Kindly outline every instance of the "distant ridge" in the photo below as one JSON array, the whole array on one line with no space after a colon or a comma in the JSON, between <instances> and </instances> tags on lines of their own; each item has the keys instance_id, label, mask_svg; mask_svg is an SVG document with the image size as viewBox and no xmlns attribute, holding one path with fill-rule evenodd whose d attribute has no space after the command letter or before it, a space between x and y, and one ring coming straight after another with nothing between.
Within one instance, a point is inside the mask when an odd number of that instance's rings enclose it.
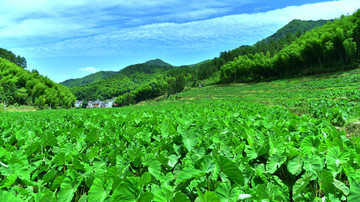
<instances>
[{"instance_id":1,"label":"distant ridge","mask_svg":"<svg viewBox=\"0 0 360 202\"><path fill-rule=\"evenodd\" d=\"M97 82L101 80L105 79L119 72L111 71L101 71L93 74L91 74L82 78L72 79L67 80L60 83L61 84L70 88L76 86L80 86L85 85L91 83Z\"/></svg>"}]
</instances>

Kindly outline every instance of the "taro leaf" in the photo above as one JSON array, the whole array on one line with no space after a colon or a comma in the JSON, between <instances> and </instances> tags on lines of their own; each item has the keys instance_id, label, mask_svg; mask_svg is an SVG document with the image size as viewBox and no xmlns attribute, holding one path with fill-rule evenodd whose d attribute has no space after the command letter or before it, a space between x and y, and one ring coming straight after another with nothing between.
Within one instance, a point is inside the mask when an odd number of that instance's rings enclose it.
<instances>
[{"instance_id":1,"label":"taro leaf","mask_svg":"<svg viewBox=\"0 0 360 202\"><path fill-rule=\"evenodd\" d=\"M255 146L256 145L248 146L250 145L246 145L245 148L245 150L247 157L248 160L252 160L257 158L258 156L258 152Z\"/></svg>"},{"instance_id":2,"label":"taro leaf","mask_svg":"<svg viewBox=\"0 0 360 202\"><path fill-rule=\"evenodd\" d=\"M267 188L265 184L261 184L256 186L256 190L255 201L269 201L269 194L272 194L267 192Z\"/></svg>"},{"instance_id":3,"label":"taro leaf","mask_svg":"<svg viewBox=\"0 0 360 202\"><path fill-rule=\"evenodd\" d=\"M172 198L172 192L165 188L162 188L158 190L155 195L153 199L154 202L170 202Z\"/></svg>"},{"instance_id":4,"label":"taro leaf","mask_svg":"<svg viewBox=\"0 0 360 202\"><path fill-rule=\"evenodd\" d=\"M112 179L105 180L104 177L98 178L100 177L96 178L95 178L89 191L89 196L88 194L89 202L93 201L96 202L103 202L109 195L112 187L112 183L113 183Z\"/></svg>"},{"instance_id":5,"label":"taro leaf","mask_svg":"<svg viewBox=\"0 0 360 202\"><path fill-rule=\"evenodd\" d=\"M333 176L335 176L339 171L338 167L341 165L345 164L349 159L350 154L349 153L344 151L342 152L341 152L339 147L337 146L336 146L329 148L329 149L326 156L327 168L332 171L333 171Z\"/></svg>"},{"instance_id":6,"label":"taro leaf","mask_svg":"<svg viewBox=\"0 0 360 202\"><path fill-rule=\"evenodd\" d=\"M200 198L200 202L220 202L220 199L219 198L214 192L208 191L204 194L201 192L199 188L195 188L197 189L198 197L195 201L199 201Z\"/></svg>"},{"instance_id":7,"label":"taro leaf","mask_svg":"<svg viewBox=\"0 0 360 202\"><path fill-rule=\"evenodd\" d=\"M348 202L355 202L359 201L360 197L360 182L356 182L354 181L350 186L350 193L347 199Z\"/></svg>"},{"instance_id":8,"label":"taro leaf","mask_svg":"<svg viewBox=\"0 0 360 202\"><path fill-rule=\"evenodd\" d=\"M197 138L195 134L187 133L182 135L182 140L184 145L189 152L192 150L197 143Z\"/></svg>"},{"instance_id":9,"label":"taro leaf","mask_svg":"<svg viewBox=\"0 0 360 202\"><path fill-rule=\"evenodd\" d=\"M344 183L335 179L334 179L333 183L335 187L343 192L345 196L346 195L347 196L349 194L350 190Z\"/></svg>"},{"instance_id":10,"label":"taro leaf","mask_svg":"<svg viewBox=\"0 0 360 202\"><path fill-rule=\"evenodd\" d=\"M120 185L118 185L112 195L111 200L112 201L134 201L139 197L140 191L140 178L136 177L130 177L124 182L120 183Z\"/></svg>"},{"instance_id":11,"label":"taro leaf","mask_svg":"<svg viewBox=\"0 0 360 202\"><path fill-rule=\"evenodd\" d=\"M0 185L0 189L11 186L11 185L15 183L16 179L18 178L17 174L12 174L8 176L2 181L1 181Z\"/></svg>"},{"instance_id":12,"label":"taro leaf","mask_svg":"<svg viewBox=\"0 0 360 202\"><path fill-rule=\"evenodd\" d=\"M271 173L272 174L279 168L280 168L282 164L286 161L286 157L285 155L281 155L277 153L273 154L275 155L270 156L270 157L267 162L266 167L267 172Z\"/></svg>"},{"instance_id":13,"label":"taro leaf","mask_svg":"<svg viewBox=\"0 0 360 202\"><path fill-rule=\"evenodd\" d=\"M205 156L195 163L196 168L197 168L206 173L209 173L214 169L215 165L213 161L213 158L208 155Z\"/></svg>"},{"instance_id":14,"label":"taro leaf","mask_svg":"<svg viewBox=\"0 0 360 202\"><path fill-rule=\"evenodd\" d=\"M57 201L64 202L71 202L74 196L74 194L77 190L78 186L81 184L82 180L76 181L77 182L72 182L70 178L68 176L61 185L60 188L60 190L57 195L58 199Z\"/></svg>"},{"instance_id":15,"label":"taro leaf","mask_svg":"<svg viewBox=\"0 0 360 202\"><path fill-rule=\"evenodd\" d=\"M175 155L171 155L168 157L168 161L167 165L168 165L172 168L174 168L178 161L179 157L180 156Z\"/></svg>"},{"instance_id":16,"label":"taro leaf","mask_svg":"<svg viewBox=\"0 0 360 202\"><path fill-rule=\"evenodd\" d=\"M269 143L270 147L270 156L271 156L275 154L277 154L282 155L285 151L285 146L284 141L280 140L274 136L270 136L270 138L268 139L270 139Z\"/></svg>"},{"instance_id":17,"label":"taro leaf","mask_svg":"<svg viewBox=\"0 0 360 202\"><path fill-rule=\"evenodd\" d=\"M0 198L2 201L17 202L21 202L24 201L20 199L15 196L10 192L2 190L0 190Z\"/></svg>"},{"instance_id":18,"label":"taro leaf","mask_svg":"<svg viewBox=\"0 0 360 202\"><path fill-rule=\"evenodd\" d=\"M60 187L60 186L64 180L65 179L65 175L61 175L63 176L59 176L55 178L50 188L50 190L54 191L55 190L59 187Z\"/></svg>"},{"instance_id":19,"label":"taro leaf","mask_svg":"<svg viewBox=\"0 0 360 202\"><path fill-rule=\"evenodd\" d=\"M303 164L303 159L302 161L301 156L298 156L293 159L289 161L287 166L288 170L291 174L296 176L300 174L302 170Z\"/></svg>"},{"instance_id":20,"label":"taro leaf","mask_svg":"<svg viewBox=\"0 0 360 202\"><path fill-rule=\"evenodd\" d=\"M45 175L44 175L42 179L42 183L47 183L54 179L56 177L55 173L56 174L54 169L49 170Z\"/></svg>"},{"instance_id":21,"label":"taro leaf","mask_svg":"<svg viewBox=\"0 0 360 202\"><path fill-rule=\"evenodd\" d=\"M221 201L235 202L237 201L240 194L241 193L239 187L232 188L230 183L220 183L216 189L215 192Z\"/></svg>"},{"instance_id":22,"label":"taro leaf","mask_svg":"<svg viewBox=\"0 0 360 202\"><path fill-rule=\"evenodd\" d=\"M304 188L308 185L312 176L311 174L307 173L306 173L302 175L301 178L296 181L293 187L293 197L297 197L297 195L301 193Z\"/></svg>"},{"instance_id":23,"label":"taro leaf","mask_svg":"<svg viewBox=\"0 0 360 202\"><path fill-rule=\"evenodd\" d=\"M326 195L328 195L330 193L335 193L336 189L333 183L333 179L334 179L331 172L327 170L323 169L325 170L322 170L320 175L319 177L319 181L318 181L321 188L325 194Z\"/></svg>"},{"instance_id":24,"label":"taro leaf","mask_svg":"<svg viewBox=\"0 0 360 202\"><path fill-rule=\"evenodd\" d=\"M141 195L138 201L141 202L148 202L153 200L154 196L154 194L150 192L146 192L142 194Z\"/></svg>"},{"instance_id":25,"label":"taro leaf","mask_svg":"<svg viewBox=\"0 0 360 202\"><path fill-rule=\"evenodd\" d=\"M34 198L35 201L44 202L52 201L53 192L49 191L51 190L46 189L45 190L41 190L41 192L37 193Z\"/></svg>"},{"instance_id":26,"label":"taro leaf","mask_svg":"<svg viewBox=\"0 0 360 202\"><path fill-rule=\"evenodd\" d=\"M181 192L177 192L174 197L173 200L175 202L189 202L191 201L186 194L185 194Z\"/></svg>"},{"instance_id":27,"label":"taro leaf","mask_svg":"<svg viewBox=\"0 0 360 202\"><path fill-rule=\"evenodd\" d=\"M229 179L241 186L245 185L244 184L244 181L243 174L236 165L236 164L230 161L230 160L223 156L218 156L217 159L217 163L220 168L221 171L229 177Z\"/></svg>"},{"instance_id":28,"label":"taro leaf","mask_svg":"<svg viewBox=\"0 0 360 202\"><path fill-rule=\"evenodd\" d=\"M147 185L151 182L151 174L147 172L143 173L145 174L142 174L140 181L140 186L143 187Z\"/></svg>"},{"instance_id":29,"label":"taro leaf","mask_svg":"<svg viewBox=\"0 0 360 202\"><path fill-rule=\"evenodd\" d=\"M321 158L318 156L313 156L309 158L306 158L304 161L304 169L312 174L313 174L312 180L319 176L321 169L322 171L323 165Z\"/></svg>"},{"instance_id":30,"label":"taro leaf","mask_svg":"<svg viewBox=\"0 0 360 202\"><path fill-rule=\"evenodd\" d=\"M319 149L320 141L319 137L315 136L306 136L301 143L301 148L304 154L310 155L317 154Z\"/></svg>"},{"instance_id":31,"label":"taro leaf","mask_svg":"<svg viewBox=\"0 0 360 202\"><path fill-rule=\"evenodd\" d=\"M185 167L184 169L180 171L178 175L176 180L176 184L179 184L187 181L193 178L198 177L205 175L206 174L201 171L191 167Z\"/></svg>"},{"instance_id":32,"label":"taro leaf","mask_svg":"<svg viewBox=\"0 0 360 202\"><path fill-rule=\"evenodd\" d=\"M67 155L63 152L59 152L55 157L53 161L55 165L60 166L62 166L69 162L71 160L71 156L69 155Z\"/></svg>"},{"instance_id":33,"label":"taro leaf","mask_svg":"<svg viewBox=\"0 0 360 202\"><path fill-rule=\"evenodd\" d=\"M148 171L157 179L159 179L161 174L161 164L152 153L147 155L146 154L146 159L144 163L145 166L148 166Z\"/></svg>"}]
</instances>

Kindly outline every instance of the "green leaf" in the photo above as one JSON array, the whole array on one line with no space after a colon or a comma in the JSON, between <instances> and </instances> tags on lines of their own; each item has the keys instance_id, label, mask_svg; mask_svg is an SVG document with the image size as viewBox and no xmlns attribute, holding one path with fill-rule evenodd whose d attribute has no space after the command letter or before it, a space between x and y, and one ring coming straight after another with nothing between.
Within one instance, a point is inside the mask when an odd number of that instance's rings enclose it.
<instances>
[{"instance_id":1,"label":"green leaf","mask_svg":"<svg viewBox=\"0 0 360 202\"><path fill-rule=\"evenodd\" d=\"M270 156L270 157L267 162L266 167L267 172L271 173L272 174L279 168L280 168L282 164L286 161L286 157L285 155L281 155L277 153L273 154L275 155Z\"/></svg>"},{"instance_id":2,"label":"green leaf","mask_svg":"<svg viewBox=\"0 0 360 202\"><path fill-rule=\"evenodd\" d=\"M43 183L47 183L54 179L56 177L55 172L55 171L56 170L52 169L50 170L43 176L42 181Z\"/></svg>"},{"instance_id":3,"label":"green leaf","mask_svg":"<svg viewBox=\"0 0 360 202\"><path fill-rule=\"evenodd\" d=\"M280 140L280 138L276 138L275 136L270 136L269 138L270 152L269 150L270 156L277 154L282 155L285 151L285 145L283 140Z\"/></svg>"},{"instance_id":4,"label":"green leaf","mask_svg":"<svg viewBox=\"0 0 360 202\"><path fill-rule=\"evenodd\" d=\"M140 186L143 187L147 185L151 182L151 174L147 172L143 173L145 174L142 174L140 181Z\"/></svg>"},{"instance_id":5,"label":"green leaf","mask_svg":"<svg viewBox=\"0 0 360 202\"><path fill-rule=\"evenodd\" d=\"M312 156L309 158L305 158L304 163L304 169L308 172L312 173L313 175L313 176L312 180L319 176L320 172L323 168L323 164L321 158L318 156Z\"/></svg>"},{"instance_id":6,"label":"green leaf","mask_svg":"<svg viewBox=\"0 0 360 202\"><path fill-rule=\"evenodd\" d=\"M213 192L209 191L207 191L204 195L204 200L205 198L204 202L220 202L220 200L218 196Z\"/></svg>"},{"instance_id":7,"label":"green leaf","mask_svg":"<svg viewBox=\"0 0 360 202\"><path fill-rule=\"evenodd\" d=\"M57 194L58 200L58 201L63 202L71 202L78 187L81 184L82 180L74 182L73 183L69 177L67 177L62 184L61 184L59 193Z\"/></svg>"},{"instance_id":8,"label":"green leaf","mask_svg":"<svg viewBox=\"0 0 360 202\"><path fill-rule=\"evenodd\" d=\"M177 163L180 156L175 155L171 155L168 157L168 161L167 165L168 165L172 168L174 168Z\"/></svg>"},{"instance_id":9,"label":"green leaf","mask_svg":"<svg viewBox=\"0 0 360 202\"><path fill-rule=\"evenodd\" d=\"M304 138L301 144L301 148L304 154L310 155L317 154L319 151L320 141L319 137L315 136L308 136Z\"/></svg>"},{"instance_id":10,"label":"green leaf","mask_svg":"<svg viewBox=\"0 0 360 202\"><path fill-rule=\"evenodd\" d=\"M221 171L229 177L229 179L241 186L245 185L244 184L244 181L243 174L235 164L225 157L223 156L218 156L217 159L217 163L220 168Z\"/></svg>"},{"instance_id":11,"label":"green leaf","mask_svg":"<svg viewBox=\"0 0 360 202\"><path fill-rule=\"evenodd\" d=\"M130 177L124 182L123 182L118 186L116 188L113 194L112 193L111 201L134 201L139 197L140 191L140 178L136 177Z\"/></svg>"},{"instance_id":12,"label":"green leaf","mask_svg":"<svg viewBox=\"0 0 360 202\"><path fill-rule=\"evenodd\" d=\"M11 175L6 177L3 181L1 181L0 185L0 189L8 187L15 183L16 179L18 178L17 174L11 174Z\"/></svg>"},{"instance_id":13,"label":"green leaf","mask_svg":"<svg viewBox=\"0 0 360 202\"><path fill-rule=\"evenodd\" d=\"M349 159L350 154L349 153L344 151L340 151L340 149L338 146L334 146L334 147L329 148L326 156L327 168L332 171L333 171L333 176L335 176L339 171L337 168L341 165L345 164Z\"/></svg>"},{"instance_id":14,"label":"green leaf","mask_svg":"<svg viewBox=\"0 0 360 202\"><path fill-rule=\"evenodd\" d=\"M181 192L177 192L174 197L172 201L175 202L189 202L191 201L186 194L185 194Z\"/></svg>"},{"instance_id":15,"label":"green leaf","mask_svg":"<svg viewBox=\"0 0 360 202\"><path fill-rule=\"evenodd\" d=\"M359 201L360 197L360 182L353 182L350 186L350 193L347 199L348 202L355 202Z\"/></svg>"},{"instance_id":16,"label":"green leaf","mask_svg":"<svg viewBox=\"0 0 360 202\"><path fill-rule=\"evenodd\" d=\"M153 200L154 196L154 194L150 192L146 192L142 194L141 195L138 201L141 202L148 202Z\"/></svg>"},{"instance_id":17,"label":"green leaf","mask_svg":"<svg viewBox=\"0 0 360 202\"><path fill-rule=\"evenodd\" d=\"M302 156L298 156L293 159L289 161L287 166L288 170L291 174L296 176L300 174L302 170L303 165L303 161L301 157Z\"/></svg>"},{"instance_id":18,"label":"green leaf","mask_svg":"<svg viewBox=\"0 0 360 202\"><path fill-rule=\"evenodd\" d=\"M296 181L293 187L293 196L296 197L297 197L297 195L301 193L304 188L308 185L312 176L313 175L311 175L307 173L306 173L302 175L301 178Z\"/></svg>"},{"instance_id":19,"label":"green leaf","mask_svg":"<svg viewBox=\"0 0 360 202\"><path fill-rule=\"evenodd\" d=\"M148 171L157 179L159 179L161 174L161 164L152 153L147 155L146 156L146 161L144 163L145 166L148 166Z\"/></svg>"},{"instance_id":20,"label":"green leaf","mask_svg":"<svg viewBox=\"0 0 360 202\"><path fill-rule=\"evenodd\" d=\"M348 196L347 195L349 194L350 190L345 184L340 181L339 181L335 179L334 179L333 183L335 187L344 193L344 195Z\"/></svg>"},{"instance_id":21,"label":"green leaf","mask_svg":"<svg viewBox=\"0 0 360 202\"><path fill-rule=\"evenodd\" d=\"M153 199L154 202L170 202L172 198L172 192L165 188L161 188L161 189L157 191Z\"/></svg>"},{"instance_id":22,"label":"green leaf","mask_svg":"<svg viewBox=\"0 0 360 202\"><path fill-rule=\"evenodd\" d=\"M197 138L195 134L191 134L187 133L189 134L183 134L182 136L182 140L185 147L189 152L192 150L197 143Z\"/></svg>"},{"instance_id":23,"label":"green leaf","mask_svg":"<svg viewBox=\"0 0 360 202\"><path fill-rule=\"evenodd\" d=\"M67 155L63 152L59 152L61 153L58 153L55 157L53 161L55 165L60 166L62 166L69 162L71 160L71 156L69 155Z\"/></svg>"},{"instance_id":24,"label":"green leaf","mask_svg":"<svg viewBox=\"0 0 360 202\"><path fill-rule=\"evenodd\" d=\"M321 189L327 196L330 193L335 193L335 187L333 183L333 177L331 172L327 170L322 170L318 181Z\"/></svg>"},{"instance_id":25,"label":"green leaf","mask_svg":"<svg viewBox=\"0 0 360 202\"><path fill-rule=\"evenodd\" d=\"M50 190L54 191L55 190L61 185L65 178L65 176L63 175L61 176L59 176L55 178L50 188Z\"/></svg>"},{"instance_id":26,"label":"green leaf","mask_svg":"<svg viewBox=\"0 0 360 202\"><path fill-rule=\"evenodd\" d=\"M199 177L205 175L203 172L192 167L185 167L184 169L180 171L178 175L176 180L176 184L182 183L187 181L196 177Z\"/></svg>"},{"instance_id":27,"label":"green leaf","mask_svg":"<svg viewBox=\"0 0 360 202\"><path fill-rule=\"evenodd\" d=\"M220 183L216 189L215 192L219 198L221 200L219 201L235 202L237 201L240 194L241 193L239 187L232 188L230 183Z\"/></svg>"},{"instance_id":28,"label":"green leaf","mask_svg":"<svg viewBox=\"0 0 360 202\"><path fill-rule=\"evenodd\" d=\"M95 179L89 191L89 195L88 196L89 202L103 202L109 195L112 187L112 183L113 183L112 179L105 180L104 177L98 178L100 177L96 178Z\"/></svg>"},{"instance_id":29,"label":"green leaf","mask_svg":"<svg viewBox=\"0 0 360 202\"><path fill-rule=\"evenodd\" d=\"M0 190L0 198L2 201L15 202L21 202L24 201L20 199L15 196L10 192L2 190Z\"/></svg>"}]
</instances>

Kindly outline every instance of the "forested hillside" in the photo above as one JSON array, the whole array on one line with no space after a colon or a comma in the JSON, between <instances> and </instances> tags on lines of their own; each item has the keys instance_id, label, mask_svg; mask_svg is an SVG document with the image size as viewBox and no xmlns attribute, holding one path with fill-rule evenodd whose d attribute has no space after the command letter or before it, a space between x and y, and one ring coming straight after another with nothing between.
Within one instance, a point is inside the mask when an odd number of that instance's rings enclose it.
<instances>
[{"instance_id":1,"label":"forested hillside","mask_svg":"<svg viewBox=\"0 0 360 202\"><path fill-rule=\"evenodd\" d=\"M52 81L46 77L42 76L35 70L30 72L22 67L15 64L1 57L0 58L0 93L1 103L5 98L5 102L9 104L30 105L34 105L40 108L48 106L53 108L60 107L71 107L76 99L69 89L63 86Z\"/></svg>"},{"instance_id":2,"label":"forested hillside","mask_svg":"<svg viewBox=\"0 0 360 202\"><path fill-rule=\"evenodd\" d=\"M74 79L70 79L60 83L61 84L70 88L76 86L80 86L85 85L91 83L97 82L107 78L117 73L118 72L110 71L102 71L86 76L82 78Z\"/></svg>"},{"instance_id":3,"label":"forested hillside","mask_svg":"<svg viewBox=\"0 0 360 202\"><path fill-rule=\"evenodd\" d=\"M360 37L360 9L352 15L347 17L343 16L339 19L335 19L333 23L329 22L325 25L314 29L298 38L290 44L286 46L277 53L272 55L269 49L266 53L262 52L253 54L243 55L235 58L234 61L222 66L220 71L222 82L236 82L257 81L272 78L281 78L299 75L342 70L351 68L355 68L359 59Z\"/></svg>"},{"instance_id":4,"label":"forested hillside","mask_svg":"<svg viewBox=\"0 0 360 202\"><path fill-rule=\"evenodd\" d=\"M106 78L99 81L80 86L75 86L70 89L75 94L78 99L86 100L86 101L90 100L101 99L99 100L109 99L125 94L140 87L145 84L150 83L153 81L159 81L160 85L166 85L161 83L161 79L166 71L173 68L172 66L158 59L139 64L131 65L123 69L117 73L111 76Z\"/></svg>"}]
</instances>

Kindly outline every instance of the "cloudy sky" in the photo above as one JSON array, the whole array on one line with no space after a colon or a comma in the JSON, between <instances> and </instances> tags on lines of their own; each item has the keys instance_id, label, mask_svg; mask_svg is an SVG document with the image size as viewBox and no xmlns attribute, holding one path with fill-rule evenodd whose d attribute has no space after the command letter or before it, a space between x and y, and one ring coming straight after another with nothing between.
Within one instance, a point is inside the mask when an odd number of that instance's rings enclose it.
<instances>
[{"instance_id":1,"label":"cloudy sky","mask_svg":"<svg viewBox=\"0 0 360 202\"><path fill-rule=\"evenodd\" d=\"M59 0L0 0L0 47L5 48L27 58L29 69L36 69L42 74L57 82L72 78L78 78L100 70L110 70L117 71L126 66L132 64L144 62L151 59L159 58L174 65L181 65L197 63L218 56L220 52L233 49L241 45L250 45L270 35L293 19L311 20L326 19L331 19L352 13L360 7L360 0L340 0L336 1L322 0L298 0L294 1L284 0L174 0Z\"/></svg>"}]
</instances>

